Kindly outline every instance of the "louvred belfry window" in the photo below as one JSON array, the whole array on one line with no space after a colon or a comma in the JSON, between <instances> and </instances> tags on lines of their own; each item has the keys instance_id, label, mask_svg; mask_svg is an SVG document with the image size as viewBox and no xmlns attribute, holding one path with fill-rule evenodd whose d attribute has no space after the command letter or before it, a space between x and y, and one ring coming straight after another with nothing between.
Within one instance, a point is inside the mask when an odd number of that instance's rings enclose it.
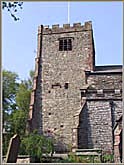
<instances>
[{"instance_id":1,"label":"louvred belfry window","mask_svg":"<svg viewBox=\"0 0 124 165\"><path fill-rule=\"evenodd\" d=\"M63 39L59 39L59 51L71 51L72 49L72 39L70 38L61 38Z\"/></svg>"}]
</instances>

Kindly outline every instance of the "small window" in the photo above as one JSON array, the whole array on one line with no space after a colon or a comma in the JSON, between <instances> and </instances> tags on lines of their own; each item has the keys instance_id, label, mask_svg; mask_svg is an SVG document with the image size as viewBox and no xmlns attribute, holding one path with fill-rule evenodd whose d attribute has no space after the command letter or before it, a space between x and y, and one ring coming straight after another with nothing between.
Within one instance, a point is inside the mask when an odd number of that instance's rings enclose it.
<instances>
[{"instance_id":1,"label":"small window","mask_svg":"<svg viewBox=\"0 0 124 165\"><path fill-rule=\"evenodd\" d=\"M52 85L52 89L56 87L60 87L61 89L61 87L60 83L56 83Z\"/></svg>"},{"instance_id":2,"label":"small window","mask_svg":"<svg viewBox=\"0 0 124 165\"><path fill-rule=\"evenodd\" d=\"M62 51L63 49L63 40L60 40L59 43L59 50Z\"/></svg>"},{"instance_id":3,"label":"small window","mask_svg":"<svg viewBox=\"0 0 124 165\"><path fill-rule=\"evenodd\" d=\"M68 89L68 83L65 83L64 87L66 88L64 89Z\"/></svg>"},{"instance_id":4,"label":"small window","mask_svg":"<svg viewBox=\"0 0 124 165\"><path fill-rule=\"evenodd\" d=\"M68 38L62 38L64 39L60 39L59 42L59 51L71 51L72 49L72 39Z\"/></svg>"},{"instance_id":5,"label":"small window","mask_svg":"<svg viewBox=\"0 0 124 165\"><path fill-rule=\"evenodd\" d=\"M64 40L64 50L67 51L67 40Z\"/></svg>"}]
</instances>

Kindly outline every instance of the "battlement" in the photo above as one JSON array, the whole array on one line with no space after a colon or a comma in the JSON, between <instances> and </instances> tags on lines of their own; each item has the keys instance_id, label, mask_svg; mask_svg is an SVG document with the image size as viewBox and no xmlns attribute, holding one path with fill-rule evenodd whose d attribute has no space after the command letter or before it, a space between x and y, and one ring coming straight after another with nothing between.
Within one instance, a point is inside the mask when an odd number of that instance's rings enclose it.
<instances>
[{"instance_id":1,"label":"battlement","mask_svg":"<svg viewBox=\"0 0 124 165\"><path fill-rule=\"evenodd\" d=\"M45 26L41 25L39 26L38 29L38 33L40 33L43 28L43 34L48 34L61 33L70 32L87 31L92 30L92 22L90 21L86 22L85 21L84 25L81 25L81 23L73 23L73 26L72 26L69 24L63 24L62 28L59 24L52 25L52 27L51 27L48 25L43 25Z\"/></svg>"}]
</instances>

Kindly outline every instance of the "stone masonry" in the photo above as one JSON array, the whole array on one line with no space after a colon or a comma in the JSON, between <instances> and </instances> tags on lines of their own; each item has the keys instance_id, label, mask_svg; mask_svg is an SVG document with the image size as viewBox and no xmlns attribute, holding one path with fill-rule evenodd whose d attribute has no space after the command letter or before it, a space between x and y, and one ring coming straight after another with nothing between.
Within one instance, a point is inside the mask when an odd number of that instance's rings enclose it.
<instances>
[{"instance_id":1,"label":"stone masonry","mask_svg":"<svg viewBox=\"0 0 124 165\"><path fill-rule=\"evenodd\" d=\"M105 151L111 153L113 150L113 129L115 122L122 114L122 66L95 66L95 54L92 24L90 21L82 25L80 23L76 23L71 26L68 24L64 24L62 28L57 25L53 25L51 29L47 26L39 26L38 31L38 48L35 69L34 84L32 92L29 116L29 125L30 131L37 129L41 135L42 134L51 133L55 137L59 137L63 151L67 151L71 146L71 149L80 148L101 148ZM71 44L71 48L67 50L68 44L68 40ZM62 49L61 46L65 46Z\"/></svg>"}]
</instances>

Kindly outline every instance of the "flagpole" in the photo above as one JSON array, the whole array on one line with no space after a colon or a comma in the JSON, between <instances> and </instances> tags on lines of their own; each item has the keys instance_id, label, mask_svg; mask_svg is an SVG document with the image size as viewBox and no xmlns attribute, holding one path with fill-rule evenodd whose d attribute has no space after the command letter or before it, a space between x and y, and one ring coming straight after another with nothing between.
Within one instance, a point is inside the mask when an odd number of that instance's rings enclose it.
<instances>
[{"instance_id":1,"label":"flagpole","mask_svg":"<svg viewBox=\"0 0 124 165\"><path fill-rule=\"evenodd\" d=\"M68 23L70 23L70 2L68 0Z\"/></svg>"}]
</instances>

